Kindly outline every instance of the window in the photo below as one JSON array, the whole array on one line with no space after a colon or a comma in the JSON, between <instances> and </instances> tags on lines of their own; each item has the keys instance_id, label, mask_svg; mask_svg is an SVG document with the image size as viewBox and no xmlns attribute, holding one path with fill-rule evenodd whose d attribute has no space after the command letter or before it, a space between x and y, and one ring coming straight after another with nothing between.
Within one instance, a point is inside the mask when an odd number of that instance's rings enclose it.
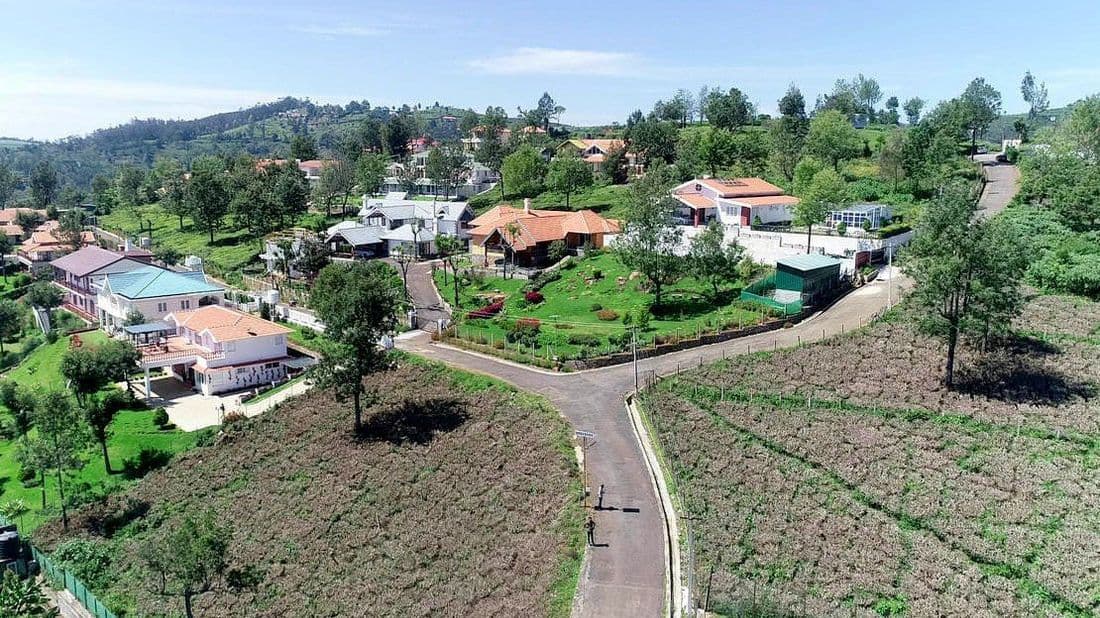
<instances>
[{"instance_id":1,"label":"window","mask_svg":"<svg viewBox=\"0 0 1100 618\"><path fill-rule=\"evenodd\" d=\"M190 309L191 302L188 298L188 300L181 300L180 303L180 307L185 310Z\"/></svg>"},{"instance_id":2,"label":"window","mask_svg":"<svg viewBox=\"0 0 1100 618\"><path fill-rule=\"evenodd\" d=\"M157 305L157 311L161 313L167 312L167 303L165 302L158 302Z\"/></svg>"},{"instance_id":3,"label":"window","mask_svg":"<svg viewBox=\"0 0 1100 618\"><path fill-rule=\"evenodd\" d=\"M277 367L281 364L278 362L268 362L270 363L265 363L263 366L264 369L272 369Z\"/></svg>"}]
</instances>

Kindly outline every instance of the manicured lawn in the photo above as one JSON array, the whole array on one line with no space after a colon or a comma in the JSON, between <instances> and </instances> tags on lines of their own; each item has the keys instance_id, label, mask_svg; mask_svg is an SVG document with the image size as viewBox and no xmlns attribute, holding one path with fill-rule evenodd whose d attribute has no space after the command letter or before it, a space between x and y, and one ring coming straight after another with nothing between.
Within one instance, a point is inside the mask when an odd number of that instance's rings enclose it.
<instances>
[{"instance_id":1,"label":"manicured lawn","mask_svg":"<svg viewBox=\"0 0 1100 618\"><path fill-rule=\"evenodd\" d=\"M153 422L154 411L150 410L130 410L121 412L112 424L108 448L113 468L122 471L127 460L134 458L144 449L154 449L172 454L191 448L202 434L159 430ZM23 519L28 531L59 514L56 481L50 476L46 482L46 510L41 509L41 486L25 487L20 480L20 466L18 458L19 440L0 440L0 503L22 498L33 511ZM69 338L63 337L54 343L41 346L18 366L2 377L31 388L64 387L64 381L60 374L60 363L69 345ZM84 468L66 478L66 495L78 498L106 494L133 482L122 474L107 475L98 443L89 447L84 457ZM85 345L94 345L105 340L107 336L99 330L79 334Z\"/></svg>"},{"instance_id":2,"label":"manicured lawn","mask_svg":"<svg viewBox=\"0 0 1100 618\"><path fill-rule=\"evenodd\" d=\"M248 401L249 404L262 401L304 380L306 376L299 376L263 393Z\"/></svg>"},{"instance_id":3,"label":"manicured lawn","mask_svg":"<svg viewBox=\"0 0 1100 618\"><path fill-rule=\"evenodd\" d=\"M185 255L197 255L203 258L208 272L224 278L253 261L263 250L259 240L249 237L246 231L216 232L213 244L209 243L209 235L194 225L190 218L184 217L184 229L180 229L178 219L165 211L157 204L150 204L133 209L121 208L99 218L100 226L111 231L134 235L138 234L143 226L152 225L153 248L171 248Z\"/></svg>"},{"instance_id":4,"label":"manicured lawn","mask_svg":"<svg viewBox=\"0 0 1100 618\"><path fill-rule=\"evenodd\" d=\"M499 347L518 317L539 319L538 354L566 359L596 355L625 348L629 345L630 325L624 324L622 317L630 313L632 321L654 303L654 294L644 289L642 277L630 278L631 273L611 254L603 254L576 262L575 267L562 271L562 278L545 285L541 291L545 300L535 305L526 303L522 289L527 280L492 277L461 289L461 311L456 311L460 337ZM665 289L664 306L653 313L647 328L638 332L641 343L649 343L656 339L675 339L717 329L751 323L759 317L757 309L734 300L745 283L739 281L731 282L723 288L719 299L712 298L708 287L692 278L686 278ZM505 296L505 309L499 317L492 319L466 319L467 312L488 305L494 296ZM442 272L436 272L436 283L445 299L453 299L453 283L444 284ZM604 314L601 320L600 309L614 313ZM508 342L509 349L516 347Z\"/></svg>"}]
</instances>

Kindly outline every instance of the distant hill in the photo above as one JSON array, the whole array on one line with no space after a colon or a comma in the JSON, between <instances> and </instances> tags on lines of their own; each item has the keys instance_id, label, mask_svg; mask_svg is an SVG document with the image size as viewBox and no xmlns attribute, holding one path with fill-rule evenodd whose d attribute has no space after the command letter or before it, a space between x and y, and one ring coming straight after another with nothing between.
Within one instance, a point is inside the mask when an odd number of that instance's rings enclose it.
<instances>
[{"instance_id":1,"label":"distant hill","mask_svg":"<svg viewBox=\"0 0 1100 618\"><path fill-rule=\"evenodd\" d=\"M1004 115L994 121L986 132L985 137L990 141L999 143L1001 139L1015 139L1019 137L1014 127L1014 123L1018 120L1028 120L1026 113ZM1057 126L1067 117L1072 110L1072 106L1048 110L1029 123L1031 127L1031 135L1035 136L1045 129Z\"/></svg>"},{"instance_id":2,"label":"distant hill","mask_svg":"<svg viewBox=\"0 0 1100 618\"><path fill-rule=\"evenodd\" d=\"M412 112L423 132L438 139L458 137L456 123L441 121L444 116L462 117L464 109L440 105L395 108L372 107L366 102L353 101L345 105L319 105L307 100L289 97L243 109L190 120L136 119L119 126L98 130L88 135L51 142L37 142L0 137L0 159L19 173L27 175L40 160L49 159L57 169L63 182L87 190L96 174L110 174L118 165L127 163L149 168L158 156L173 157L185 162L206 154L230 155L244 153L256 156L281 156L286 155L291 138L296 134L308 133L314 137L322 150L332 150L343 136L364 120L371 117L383 120L400 111Z\"/></svg>"}]
</instances>

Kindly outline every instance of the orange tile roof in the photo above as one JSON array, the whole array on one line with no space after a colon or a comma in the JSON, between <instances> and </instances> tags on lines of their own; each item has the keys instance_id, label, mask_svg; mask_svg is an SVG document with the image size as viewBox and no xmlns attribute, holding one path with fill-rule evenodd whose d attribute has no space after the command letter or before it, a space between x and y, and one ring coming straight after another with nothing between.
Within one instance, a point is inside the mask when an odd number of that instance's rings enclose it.
<instances>
[{"instance_id":1,"label":"orange tile roof","mask_svg":"<svg viewBox=\"0 0 1100 618\"><path fill-rule=\"evenodd\" d=\"M170 318L179 326L183 326L198 333L209 332L216 341L221 342L245 339L258 336L265 336L289 333L290 329L270 321L238 311L216 305L211 305L191 311L179 311L165 317Z\"/></svg>"},{"instance_id":2,"label":"orange tile roof","mask_svg":"<svg viewBox=\"0 0 1100 618\"><path fill-rule=\"evenodd\" d=\"M10 224L15 222L20 212L30 212L37 213L40 217L45 217L47 211L27 208L5 208L0 210L0 224Z\"/></svg>"},{"instance_id":3,"label":"orange tile roof","mask_svg":"<svg viewBox=\"0 0 1100 618\"><path fill-rule=\"evenodd\" d=\"M683 194L676 194L675 197L682 202L693 208L712 208L716 206L715 201L705 195L697 193L685 193Z\"/></svg>"},{"instance_id":4,"label":"orange tile roof","mask_svg":"<svg viewBox=\"0 0 1100 618\"><path fill-rule=\"evenodd\" d=\"M785 193L782 189L760 178L745 178L723 179L708 178L694 181L695 183L706 185L718 193L720 197L727 198L781 195Z\"/></svg>"},{"instance_id":5,"label":"orange tile roof","mask_svg":"<svg viewBox=\"0 0 1100 618\"><path fill-rule=\"evenodd\" d=\"M470 232L475 244L483 244L486 239L496 233L512 245L515 250L522 251L539 243L564 239L568 233L585 234L599 234L616 233L620 230L618 222L606 219L591 210L572 211L528 210L501 205L488 211L472 221ZM515 238L510 235L507 229L512 222L516 225Z\"/></svg>"},{"instance_id":6,"label":"orange tile roof","mask_svg":"<svg viewBox=\"0 0 1100 618\"><path fill-rule=\"evenodd\" d=\"M737 204L741 204L749 206L779 205L792 205L796 204L800 201L797 197L784 195L776 196L763 196L740 198L733 199Z\"/></svg>"}]
</instances>

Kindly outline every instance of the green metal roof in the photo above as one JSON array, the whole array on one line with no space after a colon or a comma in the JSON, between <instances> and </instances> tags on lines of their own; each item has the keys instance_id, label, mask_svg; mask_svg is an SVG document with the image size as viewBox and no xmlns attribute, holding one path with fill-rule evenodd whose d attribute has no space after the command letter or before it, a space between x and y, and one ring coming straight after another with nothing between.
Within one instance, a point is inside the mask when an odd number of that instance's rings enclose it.
<instances>
[{"instance_id":1,"label":"green metal roof","mask_svg":"<svg viewBox=\"0 0 1100 618\"><path fill-rule=\"evenodd\" d=\"M204 274L200 272L176 272L153 266L146 266L129 272L108 274L105 278L112 292L129 299L137 299L190 294L197 294L221 291L220 287L208 283Z\"/></svg>"},{"instance_id":2,"label":"green metal roof","mask_svg":"<svg viewBox=\"0 0 1100 618\"><path fill-rule=\"evenodd\" d=\"M785 266L794 270L805 272L835 266L839 266L841 260L820 254L805 254L781 258L777 260L777 266Z\"/></svg>"}]
</instances>

